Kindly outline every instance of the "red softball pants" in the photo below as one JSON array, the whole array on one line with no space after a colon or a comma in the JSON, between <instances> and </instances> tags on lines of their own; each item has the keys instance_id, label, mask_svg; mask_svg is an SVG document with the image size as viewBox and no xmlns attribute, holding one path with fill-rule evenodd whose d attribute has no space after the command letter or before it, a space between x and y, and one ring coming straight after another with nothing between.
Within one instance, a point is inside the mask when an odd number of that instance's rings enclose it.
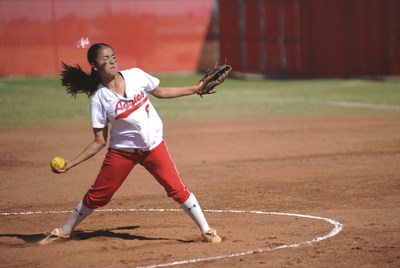
<instances>
[{"instance_id":1,"label":"red softball pants","mask_svg":"<svg viewBox=\"0 0 400 268\"><path fill-rule=\"evenodd\" d=\"M87 192L83 199L85 206L89 208L94 209L105 206L111 199L114 194L120 187L136 164L140 164L154 176L159 183L163 186L167 193L168 197L172 197L177 203L184 203L189 197L191 193L182 180L171 158L165 143L164 141L150 152L136 153L129 153L119 150L109 148L108 152L102 166L94 183Z\"/></svg>"}]
</instances>

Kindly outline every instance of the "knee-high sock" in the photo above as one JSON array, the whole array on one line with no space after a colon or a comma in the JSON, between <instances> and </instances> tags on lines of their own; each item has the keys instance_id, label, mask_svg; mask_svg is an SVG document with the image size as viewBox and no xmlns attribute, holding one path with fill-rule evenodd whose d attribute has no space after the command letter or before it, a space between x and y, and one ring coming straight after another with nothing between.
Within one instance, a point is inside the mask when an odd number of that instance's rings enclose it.
<instances>
[{"instance_id":1,"label":"knee-high sock","mask_svg":"<svg viewBox=\"0 0 400 268\"><path fill-rule=\"evenodd\" d=\"M69 218L66 224L62 227L61 234L66 235L71 234L74 230L76 226L94 211L94 209L90 209L84 206L83 201L82 199L80 202Z\"/></svg>"},{"instance_id":2,"label":"knee-high sock","mask_svg":"<svg viewBox=\"0 0 400 268\"><path fill-rule=\"evenodd\" d=\"M209 230L210 228L205 218L202 210L196 198L192 192L189 197L184 203L180 204L183 209L192 219L198 226L201 230L203 232Z\"/></svg>"}]
</instances>

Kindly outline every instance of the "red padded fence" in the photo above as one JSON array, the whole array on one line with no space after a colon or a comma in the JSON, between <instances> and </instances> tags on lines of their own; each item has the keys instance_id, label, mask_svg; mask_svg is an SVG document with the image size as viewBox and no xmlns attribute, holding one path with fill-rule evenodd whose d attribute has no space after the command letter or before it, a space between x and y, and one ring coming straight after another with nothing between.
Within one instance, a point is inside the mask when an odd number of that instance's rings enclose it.
<instances>
[{"instance_id":1,"label":"red padded fence","mask_svg":"<svg viewBox=\"0 0 400 268\"><path fill-rule=\"evenodd\" d=\"M115 48L121 69L137 66L151 72L192 72L204 67L214 60L215 42L219 34L220 62L227 58L235 71L260 74L273 77L335 77L400 75L400 0L137 0L125 1L88 0L72 1L50 0L37 1L19 0L2 0L0 4L0 76L25 74L30 75L53 74L59 73L61 61L80 64L87 71L86 49L76 47L79 40L88 38L91 43L100 42L108 43ZM213 33L211 22L215 1L218 5L219 32ZM214 40L206 40L210 35ZM209 58L205 63L204 56Z\"/></svg>"},{"instance_id":2,"label":"red padded fence","mask_svg":"<svg viewBox=\"0 0 400 268\"><path fill-rule=\"evenodd\" d=\"M272 77L340 77L363 76L400 76L400 0L219 0L220 34L221 60L227 55L234 70L246 73L254 73Z\"/></svg>"},{"instance_id":3,"label":"red padded fence","mask_svg":"<svg viewBox=\"0 0 400 268\"><path fill-rule=\"evenodd\" d=\"M90 70L86 58L87 48L77 47L79 40L88 38L91 43L100 42L107 43L115 49L121 69L137 67L153 72L196 71L211 19L214 4L214 0L143 0L121 1L61 1L55 0L33 1L23 1L0 1L0 75L30 75L53 74L59 73L61 61L71 64L79 64L86 70Z\"/></svg>"}]
</instances>

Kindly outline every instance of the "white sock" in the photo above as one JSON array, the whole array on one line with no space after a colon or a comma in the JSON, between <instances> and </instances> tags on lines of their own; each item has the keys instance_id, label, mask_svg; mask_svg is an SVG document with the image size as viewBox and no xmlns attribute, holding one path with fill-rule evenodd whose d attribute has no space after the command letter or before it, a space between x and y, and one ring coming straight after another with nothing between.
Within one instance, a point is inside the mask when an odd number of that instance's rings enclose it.
<instances>
[{"instance_id":1,"label":"white sock","mask_svg":"<svg viewBox=\"0 0 400 268\"><path fill-rule=\"evenodd\" d=\"M196 198L192 192L189 197L184 203L180 204L183 209L192 219L198 226L201 229L202 233L210 229L210 228L205 218L202 210Z\"/></svg>"},{"instance_id":2,"label":"white sock","mask_svg":"<svg viewBox=\"0 0 400 268\"><path fill-rule=\"evenodd\" d=\"M94 209L90 209L84 206L83 202L83 198L69 218L66 224L62 227L61 232L62 235L67 235L72 233L77 225L82 221L94 211Z\"/></svg>"}]
</instances>

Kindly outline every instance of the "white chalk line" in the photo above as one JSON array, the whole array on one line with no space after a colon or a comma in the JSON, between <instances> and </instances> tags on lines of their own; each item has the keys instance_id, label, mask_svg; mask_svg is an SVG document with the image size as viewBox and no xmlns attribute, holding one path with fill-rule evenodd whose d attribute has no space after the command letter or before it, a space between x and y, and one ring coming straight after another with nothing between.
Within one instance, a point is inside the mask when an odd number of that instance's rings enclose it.
<instances>
[{"instance_id":1,"label":"white chalk line","mask_svg":"<svg viewBox=\"0 0 400 268\"><path fill-rule=\"evenodd\" d=\"M176 261L168 263L159 264L155 264L148 266L138 266L134 268L151 268L172 266L215 260L223 259L248 255L258 253L268 252L286 248L294 248L302 246L307 246L313 243L321 241L337 235L343 228L343 224L332 219L321 217L299 214L285 213L275 212L253 211L231 210L206 210L205 208L204 212L223 213L247 213L265 215L275 215L290 216L322 220L334 225L334 227L328 234L317 237L309 241L287 245L283 245L273 248L261 248L254 250L224 255L201 258L185 260ZM181 209L120 209L98 209L94 212L181 212ZM0 213L0 216L25 215L50 214L71 213L74 211L39 211L35 212L22 212Z\"/></svg>"},{"instance_id":2,"label":"white chalk line","mask_svg":"<svg viewBox=\"0 0 400 268\"><path fill-rule=\"evenodd\" d=\"M336 106L340 106L354 108L364 108L377 109L396 110L400 110L400 106L392 105L381 104L361 103L355 102L335 101L325 101L324 103L329 105Z\"/></svg>"},{"instance_id":3,"label":"white chalk line","mask_svg":"<svg viewBox=\"0 0 400 268\"><path fill-rule=\"evenodd\" d=\"M367 103L355 102L341 101L319 100L312 100L301 98L268 98L264 100L264 99L259 98L259 102L285 103L305 103L315 105L323 105L338 106L352 108L362 108L380 110L400 110L400 106L398 105L381 104Z\"/></svg>"}]
</instances>

